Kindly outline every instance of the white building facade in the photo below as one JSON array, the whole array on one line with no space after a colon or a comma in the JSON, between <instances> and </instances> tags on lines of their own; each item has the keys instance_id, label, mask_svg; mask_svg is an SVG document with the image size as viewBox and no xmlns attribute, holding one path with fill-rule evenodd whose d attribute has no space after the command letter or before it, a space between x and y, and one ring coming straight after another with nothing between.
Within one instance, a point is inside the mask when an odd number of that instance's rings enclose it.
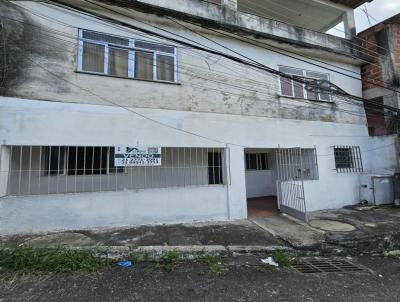
<instances>
[{"instance_id":1,"label":"white building facade","mask_svg":"<svg viewBox=\"0 0 400 302\"><path fill-rule=\"evenodd\" d=\"M353 41L323 34L316 31L328 29L328 22L345 20L347 37L351 37L351 1L309 1L314 10L327 13L325 23L320 17L310 30L250 14L249 7L241 13L235 0L215 4L202 1L147 1L127 7L111 6L101 2L59 1L49 4L28 1L4 4L2 8L2 36L6 61L0 99L0 230L1 234L167 223L243 219L248 217L248 199L278 195L281 211L306 220L308 211L340 207L360 202L360 173L391 174L397 169L396 154L397 142L394 136L369 137L362 103L322 91L313 90L293 80L265 71L266 67L291 75L328 81L352 95L361 96L360 68L362 61ZM161 151L161 165L119 167L114 164L116 146L159 147ZM244 64L241 60L261 65ZM294 20L301 25L306 20Z\"/></svg>"}]
</instances>

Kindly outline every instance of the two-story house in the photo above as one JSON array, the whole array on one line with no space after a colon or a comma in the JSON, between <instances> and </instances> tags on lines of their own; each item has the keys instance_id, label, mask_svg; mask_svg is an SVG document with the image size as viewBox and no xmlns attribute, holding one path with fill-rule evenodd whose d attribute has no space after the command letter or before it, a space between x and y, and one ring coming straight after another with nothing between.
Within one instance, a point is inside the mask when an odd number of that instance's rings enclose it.
<instances>
[{"instance_id":1,"label":"two-story house","mask_svg":"<svg viewBox=\"0 0 400 302\"><path fill-rule=\"evenodd\" d=\"M229 0L213 1L191 0L83 1L58 0L54 1L2 1L0 13L0 94L0 232L7 233L182 222L243 219L253 215L267 215L278 210L306 221L308 211L339 207L360 202L360 173L392 173L396 168L395 136L369 137L363 104L360 66L364 63L363 52L356 40L353 10L366 1L360 0L273 0L261 1ZM344 21L346 38L338 38L324 32ZM332 87L339 87L347 94L337 94Z\"/></svg>"}]
</instances>

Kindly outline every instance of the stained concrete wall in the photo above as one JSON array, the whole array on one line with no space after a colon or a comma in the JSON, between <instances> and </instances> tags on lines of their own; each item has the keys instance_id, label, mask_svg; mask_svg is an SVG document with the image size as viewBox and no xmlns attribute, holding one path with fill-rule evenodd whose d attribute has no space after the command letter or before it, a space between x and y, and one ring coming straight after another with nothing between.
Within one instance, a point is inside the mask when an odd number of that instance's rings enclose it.
<instances>
[{"instance_id":1,"label":"stained concrete wall","mask_svg":"<svg viewBox=\"0 0 400 302\"><path fill-rule=\"evenodd\" d=\"M7 21L4 34L9 41L7 53L16 59L8 64L9 73L15 75L7 77L3 90L3 95L32 99L80 103L168 109L186 111L222 113L255 116L363 124L365 120L363 109L336 99L334 103L318 103L311 101L281 97L279 89L279 80L274 76L205 52L201 52L182 47L178 47L178 85L77 73L76 68L77 36L77 27L128 37L155 40L153 38L132 30L116 27L84 15L70 12L41 3L27 2L17 4L25 8L8 8L8 14L23 19L25 23L16 25ZM280 64L330 74L330 80L349 93L357 95L361 95L361 82L356 80L277 53L236 40L220 36L208 36L213 39L276 70ZM183 29L170 20L136 12L132 14L138 21L128 20L134 25L154 29L141 23L142 20L196 41L206 46L225 52L229 51L187 30ZM326 63L338 64L338 71L354 76L354 72L360 71L358 65L324 59ZM30 13L38 13L53 19L47 20ZM314 49L315 56L321 55ZM349 69L344 72L341 68Z\"/></svg>"}]
</instances>

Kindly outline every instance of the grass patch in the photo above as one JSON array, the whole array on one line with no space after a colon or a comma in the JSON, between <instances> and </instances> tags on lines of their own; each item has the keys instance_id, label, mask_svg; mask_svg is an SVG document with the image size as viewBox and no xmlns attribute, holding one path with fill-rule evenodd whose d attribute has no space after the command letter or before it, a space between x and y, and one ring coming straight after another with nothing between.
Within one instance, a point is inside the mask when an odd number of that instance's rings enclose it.
<instances>
[{"instance_id":1,"label":"grass patch","mask_svg":"<svg viewBox=\"0 0 400 302\"><path fill-rule=\"evenodd\" d=\"M176 264L181 257L182 256L180 252L178 251L168 251L163 254L159 260L156 266L158 268L165 271L171 271L174 269L175 269Z\"/></svg>"},{"instance_id":2,"label":"grass patch","mask_svg":"<svg viewBox=\"0 0 400 302\"><path fill-rule=\"evenodd\" d=\"M226 265L224 263L221 257L219 256L203 255L199 257L199 261L203 264L207 265L210 271L214 273L222 273L226 271L227 271Z\"/></svg>"},{"instance_id":3,"label":"grass patch","mask_svg":"<svg viewBox=\"0 0 400 302\"><path fill-rule=\"evenodd\" d=\"M79 250L51 249L38 249L27 247L19 247L12 249L0 249L0 275L4 278L31 275L45 275L54 274L62 272L85 271L95 272L111 263L111 261L105 256L93 251Z\"/></svg>"},{"instance_id":4,"label":"grass patch","mask_svg":"<svg viewBox=\"0 0 400 302\"><path fill-rule=\"evenodd\" d=\"M296 258L289 255L279 250L274 250L276 251L267 252L266 255L268 257L272 257L275 262L276 262L282 267L291 266L289 265L295 264L296 260Z\"/></svg>"}]
</instances>

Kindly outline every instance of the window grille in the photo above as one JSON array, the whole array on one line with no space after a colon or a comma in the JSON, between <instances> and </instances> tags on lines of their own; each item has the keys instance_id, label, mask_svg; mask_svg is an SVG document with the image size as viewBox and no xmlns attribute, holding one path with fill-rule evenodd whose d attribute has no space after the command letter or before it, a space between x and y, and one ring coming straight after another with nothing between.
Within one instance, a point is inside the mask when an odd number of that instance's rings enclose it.
<instances>
[{"instance_id":1,"label":"window grille","mask_svg":"<svg viewBox=\"0 0 400 302\"><path fill-rule=\"evenodd\" d=\"M269 169L268 162L268 154L266 153L247 153L246 156L246 170L267 170Z\"/></svg>"},{"instance_id":2,"label":"window grille","mask_svg":"<svg viewBox=\"0 0 400 302\"><path fill-rule=\"evenodd\" d=\"M0 172L3 180L6 174L8 179L7 195L31 195L65 193L112 191L158 188L221 185L225 185L227 178L225 164L225 149L219 148L187 148L161 147L161 166L140 166L115 167L114 162L114 147L92 146L2 146L9 149L9 170Z\"/></svg>"},{"instance_id":3,"label":"window grille","mask_svg":"<svg viewBox=\"0 0 400 302\"><path fill-rule=\"evenodd\" d=\"M340 173L363 172L363 167L361 153L359 146L334 146L334 150L335 166L337 172Z\"/></svg>"},{"instance_id":4,"label":"window grille","mask_svg":"<svg viewBox=\"0 0 400 302\"><path fill-rule=\"evenodd\" d=\"M280 81L281 95L284 96L299 98L311 100L326 101L332 101L331 94L323 91L317 88L315 91L307 90L304 84L291 79L280 77ZM327 74L310 71L289 67L283 66L279 66L279 71L289 75L298 76L310 79L318 80L322 80L329 81L329 75Z\"/></svg>"},{"instance_id":5,"label":"window grille","mask_svg":"<svg viewBox=\"0 0 400 302\"><path fill-rule=\"evenodd\" d=\"M280 176L282 181L291 180L319 180L318 159L316 149L304 149L296 148L294 149L281 149L280 160L279 164L281 168L281 174Z\"/></svg>"},{"instance_id":6,"label":"window grille","mask_svg":"<svg viewBox=\"0 0 400 302\"><path fill-rule=\"evenodd\" d=\"M177 64L176 47L128 38L124 38L80 29L79 34L78 71L90 73L107 75L119 77L172 82L177 82Z\"/></svg>"}]
</instances>

